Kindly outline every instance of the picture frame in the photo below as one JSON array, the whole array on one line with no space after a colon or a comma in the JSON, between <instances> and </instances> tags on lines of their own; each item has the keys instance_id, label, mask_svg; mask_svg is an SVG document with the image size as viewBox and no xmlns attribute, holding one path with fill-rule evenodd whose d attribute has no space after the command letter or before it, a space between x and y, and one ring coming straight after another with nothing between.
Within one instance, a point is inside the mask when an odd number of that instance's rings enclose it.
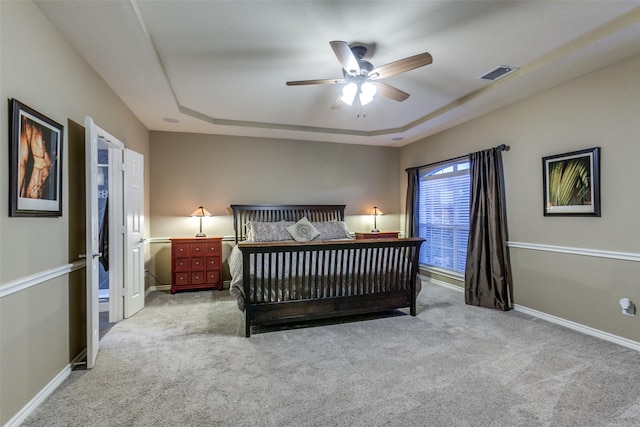
<instances>
[{"instance_id":1,"label":"picture frame","mask_svg":"<svg viewBox=\"0 0 640 427\"><path fill-rule=\"evenodd\" d=\"M543 174L543 184L544 202L543 206L544 216L592 216L601 217L600 198L600 146L592 148L544 157L542 158Z\"/></svg>"},{"instance_id":2,"label":"picture frame","mask_svg":"<svg viewBox=\"0 0 640 427\"><path fill-rule=\"evenodd\" d=\"M13 217L62 217L62 190L63 126L26 105L15 99L9 99L10 116L9 135L9 161L10 205L9 214Z\"/></svg>"}]
</instances>

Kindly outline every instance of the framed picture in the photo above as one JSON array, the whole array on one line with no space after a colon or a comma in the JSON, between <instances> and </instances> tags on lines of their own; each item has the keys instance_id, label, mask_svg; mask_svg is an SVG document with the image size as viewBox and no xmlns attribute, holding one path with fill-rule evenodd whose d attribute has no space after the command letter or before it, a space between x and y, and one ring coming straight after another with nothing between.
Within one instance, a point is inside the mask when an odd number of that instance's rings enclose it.
<instances>
[{"instance_id":1,"label":"framed picture","mask_svg":"<svg viewBox=\"0 0 640 427\"><path fill-rule=\"evenodd\" d=\"M9 129L10 151L9 179L10 185L10 216L32 216L57 217L62 216L62 170L63 126L16 100L10 100L11 121Z\"/></svg>"},{"instance_id":2,"label":"framed picture","mask_svg":"<svg viewBox=\"0 0 640 427\"><path fill-rule=\"evenodd\" d=\"M549 156L542 159L543 166L544 216L600 216L600 147L587 149L558 155Z\"/></svg>"}]
</instances>

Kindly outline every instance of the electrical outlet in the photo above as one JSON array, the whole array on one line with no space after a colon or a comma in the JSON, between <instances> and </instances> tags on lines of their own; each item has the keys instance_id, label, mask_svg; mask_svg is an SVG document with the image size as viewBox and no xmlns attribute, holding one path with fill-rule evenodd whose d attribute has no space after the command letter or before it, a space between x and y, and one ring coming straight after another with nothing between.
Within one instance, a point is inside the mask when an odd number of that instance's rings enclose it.
<instances>
[{"instance_id":1,"label":"electrical outlet","mask_svg":"<svg viewBox=\"0 0 640 427\"><path fill-rule=\"evenodd\" d=\"M635 305L630 299L626 298L622 298L619 302L621 308L624 315L633 316L635 316L635 309L636 311Z\"/></svg>"}]
</instances>

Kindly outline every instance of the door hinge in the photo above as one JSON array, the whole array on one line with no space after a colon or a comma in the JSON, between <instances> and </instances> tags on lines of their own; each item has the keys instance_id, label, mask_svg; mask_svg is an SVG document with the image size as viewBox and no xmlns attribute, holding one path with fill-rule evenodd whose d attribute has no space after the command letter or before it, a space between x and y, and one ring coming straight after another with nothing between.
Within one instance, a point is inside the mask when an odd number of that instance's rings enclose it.
<instances>
[{"instance_id":1,"label":"door hinge","mask_svg":"<svg viewBox=\"0 0 640 427\"><path fill-rule=\"evenodd\" d=\"M124 171L122 172L126 171L126 165L123 161L121 164L120 162L120 167L121 171Z\"/></svg>"}]
</instances>

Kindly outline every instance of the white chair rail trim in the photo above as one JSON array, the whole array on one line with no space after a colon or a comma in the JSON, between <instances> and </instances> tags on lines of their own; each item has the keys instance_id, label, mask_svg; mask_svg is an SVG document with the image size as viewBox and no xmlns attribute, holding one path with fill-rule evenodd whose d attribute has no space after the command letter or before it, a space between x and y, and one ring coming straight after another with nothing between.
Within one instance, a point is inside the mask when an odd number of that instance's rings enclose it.
<instances>
[{"instance_id":1,"label":"white chair rail trim","mask_svg":"<svg viewBox=\"0 0 640 427\"><path fill-rule=\"evenodd\" d=\"M2 298L30 287L35 286L55 278L69 273L85 266L87 262L84 260L80 260L75 262L56 267L14 280L8 283L0 285L0 298Z\"/></svg>"},{"instance_id":2,"label":"white chair rail trim","mask_svg":"<svg viewBox=\"0 0 640 427\"><path fill-rule=\"evenodd\" d=\"M640 262L640 253L623 252L573 247L559 246L542 244L519 242L509 241L507 247L514 248L552 252L577 255L622 260Z\"/></svg>"}]
</instances>

